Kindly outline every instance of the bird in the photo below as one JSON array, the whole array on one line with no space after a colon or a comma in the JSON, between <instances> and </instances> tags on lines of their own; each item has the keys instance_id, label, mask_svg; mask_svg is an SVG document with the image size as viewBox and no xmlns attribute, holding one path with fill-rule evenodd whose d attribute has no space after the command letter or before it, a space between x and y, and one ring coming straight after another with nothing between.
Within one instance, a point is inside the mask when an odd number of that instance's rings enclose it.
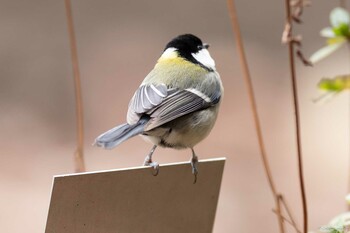
<instances>
[{"instance_id":1,"label":"bird","mask_svg":"<svg viewBox=\"0 0 350 233\"><path fill-rule=\"evenodd\" d=\"M222 100L224 90L220 76L215 67L215 62L208 51L209 45L193 34L184 34L177 36L167 43L163 52L153 68L143 81L130 100L125 123L114 127L96 138L94 145L107 149L111 149L130 138L140 134L147 141L153 144L142 165L154 167L154 176L159 173L159 164L153 160L152 156L157 147L180 149L191 149L192 156L190 161L195 184L197 180L198 168L198 158L193 147L206 138L212 129L217 118L220 104Z\"/></svg>"}]
</instances>

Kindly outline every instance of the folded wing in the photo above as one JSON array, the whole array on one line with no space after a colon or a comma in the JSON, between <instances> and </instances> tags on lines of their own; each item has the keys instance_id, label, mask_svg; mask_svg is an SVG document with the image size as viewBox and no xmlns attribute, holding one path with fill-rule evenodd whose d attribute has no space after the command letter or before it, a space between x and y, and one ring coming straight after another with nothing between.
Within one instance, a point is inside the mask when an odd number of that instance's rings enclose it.
<instances>
[{"instance_id":1,"label":"folded wing","mask_svg":"<svg viewBox=\"0 0 350 233\"><path fill-rule=\"evenodd\" d=\"M135 93L130 103L127 118L129 124L136 124L142 116L147 115L151 118L146 125L144 130L147 131L155 128L187 114L207 108L216 104L219 102L221 96L219 87L211 97L195 89L185 89L183 90L175 88L167 88L165 84L157 85L150 84L152 85L142 85Z\"/></svg>"}]
</instances>

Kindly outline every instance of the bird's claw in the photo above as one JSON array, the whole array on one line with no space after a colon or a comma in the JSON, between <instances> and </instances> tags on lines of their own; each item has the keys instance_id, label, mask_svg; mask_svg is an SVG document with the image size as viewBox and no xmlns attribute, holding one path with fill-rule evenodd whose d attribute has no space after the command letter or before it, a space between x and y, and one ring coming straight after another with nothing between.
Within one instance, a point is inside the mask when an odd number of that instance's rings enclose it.
<instances>
[{"instance_id":1,"label":"bird's claw","mask_svg":"<svg viewBox=\"0 0 350 233\"><path fill-rule=\"evenodd\" d=\"M152 159L151 159L147 156L145 160L143 165L146 166L154 167L153 168L153 173L152 171L153 176L157 176L159 173L159 163L157 162L153 162Z\"/></svg>"},{"instance_id":2,"label":"bird's claw","mask_svg":"<svg viewBox=\"0 0 350 233\"><path fill-rule=\"evenodd\" d=\"M154 170L153 170L152 174L154 175L152 176L157 176L159 173L159 164L156 162L151 163L149 166L152 166Z\"/></svg>"}]
</instances>

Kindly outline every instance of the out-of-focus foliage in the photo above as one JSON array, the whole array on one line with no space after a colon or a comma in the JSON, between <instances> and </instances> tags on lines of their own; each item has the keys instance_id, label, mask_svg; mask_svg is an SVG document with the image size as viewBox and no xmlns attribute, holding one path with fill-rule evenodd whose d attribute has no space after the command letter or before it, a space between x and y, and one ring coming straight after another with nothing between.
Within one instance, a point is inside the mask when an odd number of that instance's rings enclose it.
<instances>
[{"instance_id":1,"label":"out-of-focus foliage","mask_svg":"<svg viewBox=\"0 0 350 233\"><path fill-rule=\"evenodd\" d=\"M318 88L326 93L314 99L314 102L317 103L323 102L327 100L345 90L349 90L350 88L350 75L339 75L332 78L323 78L318 84Z\"/></svg>"},{"instance_id":2,"label":"out-of-focus foliage","mask_svg":"<svg viewBox=\"0 0 350 233\"><path fill-rule=\"evenodd\" d=\"M327 27L321 30L320 33L321 36L327 38L327 45L317 51L310 57L310 61L314 64L319 61L325 58L337 50L349 40L350 36L350 17L348 11L341 7L337 7L331 11L330 16L330 21L331 27Z\"/></svg>"},{"instance_id":3,"label":"out-of-focus foliage","mask_svg":"<svg viewBox=\"0 0 350 233\"><path fill-rule=\"evenodd\" d=\"M325 226L322 226L319 230L320 232L337 233L345 233L349 232L350 222L350 212L346 212L337 216L330 221L329 225Z\"/></svg>"},{"instance_id":4,"label":"out-of-focus foliage","mask_svg":"<svg viewBox=\"0 0 350 233\"><path fill-rule=\"evenodd\" d=\"M333 226L322 226L320 229L321 232L336 233L343 233L344 231L344 226L342 225L335 225Z\"/></svg>"},{"instance_id":5,"label":"out-of-focus foliage","mask_svg":"<svg viewBox=\"0 0 350 233\"><path fill-rule=\"evenodd\" d=\"M350 89L350 75L339 75L332 78L323 78L318 84L318 88L321 90L328 92L340 92L347 89Z\"/></svg>"}]
</instances>

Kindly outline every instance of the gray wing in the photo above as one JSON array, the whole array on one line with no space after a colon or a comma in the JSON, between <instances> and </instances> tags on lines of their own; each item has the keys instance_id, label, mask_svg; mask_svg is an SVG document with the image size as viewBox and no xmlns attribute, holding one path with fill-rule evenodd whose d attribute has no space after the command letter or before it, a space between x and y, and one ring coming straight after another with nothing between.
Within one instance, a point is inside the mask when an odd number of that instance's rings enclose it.
<instances>
[{"instance_id":1,"label":"gray wing","mask_svg":"<svg viewBox=\"0 0 350 233\"><path fill-rule=\"evenodd\" d=\"M203 95L193 92L188 89L184 90L178 90L174 93L165 98L163 102L152 111L150 115L151 119L146 125L145 130L150 130L157 127L169 122L175 119L190 113L207 108L213 105L213 104L209 98Z\"/></svg>"},{"instance_id":2,"label":"gray wing","mask_svg":"<svg viewBox=\"0 0 350 233\"><path fill-rule=\"evenodd\" d=\"M154 86L153 84L149 86L141 86L136 92L129 105L128 118L128 122L136 123L142 115L150 115L150 120L145 127L145 131L150 130L169 122L177 118L193 112L207 108L216 104L220 101L220 88L210 97L195 89L187 89L183 90L174 88L166 89L165 85Z\"/></svg>"},{"instance_id":3,"label":"gray wing","mask_svg":"<svg viewBox=\"0 0 350 233\"><path fill-rule=\"evenodd\" d=\"M144 113L156 106L158 106L162 101L168 94L168 91L166 85L162 84L157 86L150 84L152 85L142 85L135 94L134 99L132 102L132 108L135 112L136 113L141 114L139 113Z\"/></svg>"},{"instance_id":4,"label":"gray wing","mask_svg":"<svg viewBox=\"0 0 350 233\"><path fill-rule=\"evenodd\" d=\"M128 124L133 124L137 123L143 114L146 113L151 110L162 102L164 98L168 96L168 92L169 92L166 85L165 84L155 85L151 84L149 85L144 85L140 86L138 90L135 93L129 104L129 106L127 116L127 120Z\"/></svg>"}]
</instances>

